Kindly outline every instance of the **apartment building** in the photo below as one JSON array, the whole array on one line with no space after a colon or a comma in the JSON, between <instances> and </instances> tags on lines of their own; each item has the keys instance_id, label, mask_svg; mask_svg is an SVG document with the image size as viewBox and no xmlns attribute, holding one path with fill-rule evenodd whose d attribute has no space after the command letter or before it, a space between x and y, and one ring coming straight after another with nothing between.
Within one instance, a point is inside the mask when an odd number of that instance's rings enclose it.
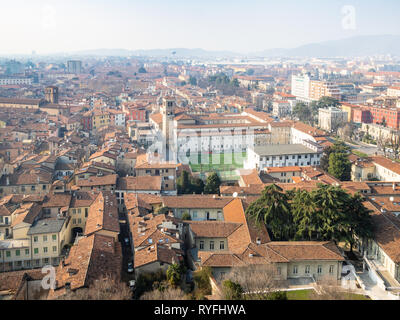
<instances>
[{"instance_id":1,"label":"apartment building","mask_svg":"<svg viewBox=\"0 0 400 320\"><path fill-rule=\"evenodd\" d=\"M257 147L248 150L247 157L243 164L245 169L257 169L258 171L263 170L268 167L288 167L297 166L301 167L308 166L316 166L320 164L320 159L322 155L322 150L314 150L299 144L288 144L286 145L274 145Z\"/></svg>"},{"instance_id":2,"label":"apartment building","mask_svg":"<svg viewBox=\"0 0 400 320\"><path fill-rule=\"evenodd\" d=\"M312 100L316 101L322 98L323 97L331 97L338 100L338 101L341 100L341 94L339 88L335 83L328 81L310 80L309 98Z\"/></svg>"},{"instance_id":3,"label":"apartment building","mask_svg":"<svg viewBox=\"0 0 400 320\"><path fill-rule=\"evenodd\" d=\"M58 265L65 245L71 243L71 228L70 217L61 217L57 218L38 219L28 230L27 235L30 243L31 263L31 267L42 267L46 265Z\"/></svg>"}]
</instances>

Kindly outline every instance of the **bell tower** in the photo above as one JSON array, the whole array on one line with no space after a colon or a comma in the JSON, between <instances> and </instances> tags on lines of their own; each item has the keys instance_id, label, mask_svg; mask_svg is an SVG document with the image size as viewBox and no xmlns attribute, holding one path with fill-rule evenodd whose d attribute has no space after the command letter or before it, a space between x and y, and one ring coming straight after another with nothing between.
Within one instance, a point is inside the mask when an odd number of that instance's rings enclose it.
<instances>
[{"instance_id":1,"label":"bell tower","mask_svg":"<svg viewBox=\"0 0 400 320\"><path fill-rule=\"evenodd\" d=\"M170 152L172 151L173 141L173 132L174 110L176 103L174 97L170 96L164 96L162 99L161 114L162 112L162 130L163 136L165 143L166 149L165 151L166 161L170 161Z\"/></svg>"}]
</instances>

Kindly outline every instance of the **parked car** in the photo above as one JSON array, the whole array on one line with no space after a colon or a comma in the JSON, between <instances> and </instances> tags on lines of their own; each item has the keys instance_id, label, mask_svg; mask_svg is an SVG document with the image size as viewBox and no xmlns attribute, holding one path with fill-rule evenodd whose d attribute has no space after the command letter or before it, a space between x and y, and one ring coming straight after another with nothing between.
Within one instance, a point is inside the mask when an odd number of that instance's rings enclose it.
<instances>
[{"instance_id":1,"label":"parked car","mask_svg":"<svg viewBox=\"0 0 400 320\"><path fill-rule=\"evenodd\" d=\"M128 263L128 268L127 269L128 273L132 273L134 271L133 267L133 263L131 262Z\"/></svg>"},{"instance_id":2,"label":"parked car","mask_svg":"<svg viewBox=\"0 0 400 320\"><path fill-rule=\"evenodd\" d=\"M135 289L136 281L134 280L130 280L129 283L129 287L132 291L133 290Z\"/></svg>"}]
</instances>

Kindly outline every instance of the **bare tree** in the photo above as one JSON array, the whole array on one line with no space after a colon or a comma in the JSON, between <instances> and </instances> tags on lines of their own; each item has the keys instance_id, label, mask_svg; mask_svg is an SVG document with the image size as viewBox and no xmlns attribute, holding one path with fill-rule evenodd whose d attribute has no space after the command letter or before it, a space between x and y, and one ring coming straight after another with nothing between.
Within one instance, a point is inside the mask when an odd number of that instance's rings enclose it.
<instances>
[{"instance_id":1,"label":"bare tree","mask_svg":"<svg viewBox=\"0 0 400 320\"><path fill-rule=\"evenodd\" d=\"M232 270L229 274L225 276L225 279L228 279L236 283L240 284L246 297L255 300L263 300L267 295L281 287L286 283L281 280L277 280L276 268L271 265L250 265L250 266L234 268Z\"/></svg>"},{"instance_id":2,"label":"bare tree","mask_svg":"<svg viewBox=\"0 0 400 320\"><path fill-rule=\"evenodd\" d=\"M346 141L351 141L352 137L354 133L354 125L351 123L347 123L342 127L337 126L337 132L340 137Z\"/></svg>"},{"instance_id":3,"label":"bare tree","mask_svg":"<svg viewBox=\"0 0 400 320\"><path fill-rule=\"evenodd\" d=\"M156 289L152 291L146 292L140 297L140 300L188 300L187 295L179 288L172 288L170 287L163 290Z\"/></svg>"},{"instance_id":4,"label":"bare tree","mask_svg":"<svg viewBox=\"0 0 400 320\"><path fill-rule=\"evenodd\" d=\"M355 296L355 291L350 288L345 288L341 287L337 281L321 280L316 283L314 287L315 287L315 291L309 295L310 300L355 300L357 296ZM358 296L361 297L361 295Z\"/></svg>"},{"instance_id":5,"label":"bare tree","mask_svg":"<svg viewBox=\"0 0 400 320\"><path fill-rule=\"evenodd\" d=\"M82 288L75 291L71 291L57 299L61 300L128 300L132 299L132 292L126 284L117 280L114 278L107 276L106 278L94 280L91 285L87 288Z\"/></svg>"},{"instance_id":6,"label":"bare tree","mask_svg":"<svg viewBox=\"0 0 400 320\"><path fill-rule=\"evenodd\" d=\"M400 148L400 136L397 134L392 134L390 138L388 139L387 140L386 145L392 149L395 160L399 158Z\"/></svg>"}]
</instances>

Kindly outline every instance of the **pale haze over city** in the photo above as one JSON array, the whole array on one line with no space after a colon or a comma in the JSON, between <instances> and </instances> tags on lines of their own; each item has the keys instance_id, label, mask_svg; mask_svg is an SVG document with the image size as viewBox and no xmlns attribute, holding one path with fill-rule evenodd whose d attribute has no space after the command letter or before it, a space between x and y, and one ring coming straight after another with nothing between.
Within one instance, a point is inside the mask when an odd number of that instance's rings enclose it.
<instances>
[{"instance_id":1,"label":"pale haze over city","mask_svg":"<svg viewBox=\"0 0 400 320\"><path fill-rule=\"evenodd\" d=\"M81 316L82 309L89 311L91 320L112 311L122 319L144 315L144 319L263 319L267 317L311 316L359 319L361 310L378 309L371 301L385 300L400 301L400 2L396 0L274 0L34 0L0 0L0 305L3 311L11 310L20 318L23 311L44 316ZM13 300L35 303L39 300L52 300L56 307L50 314L46 307L14 307ZM64 300L96 300L87 308L76 308L78 304L65 305ZM389 305L379 305L380 315L389 314ZM327 307L316 311L317 301L323 300ZM119 305L98 300L126 301ZM344 300L349 301L344 309L337 303Z\"/></svg>"},{"instance_id":2,"label":"pale haze over city","mask_svg":"<svg viewBox=\"0 0 400 320\"><path fill-rule=\"evenodd\" d=\"M208 0L200 1L172 0L168 1L156 0L141 1L133 0L64 1L54 0L21 1L23 0L7 1L1 0L0 35L4 44L0 49L0 54L19 53L27 54L34 50L38 53L53 53L105 48L138 49L199 48L209 50L228 50L243 53L275 48L291 48L305 44L330 40L336 40L357 35L374 35L397 34L400 29L400 21L398 17L400 2L395 0L375 1L366 0L352 1L320 1L306 0L302 1L288 0L278 1L256 0ZM343 16L342 12L343 6L355 6L356 28L344 29L342 25Z\"/></svg>"}]
</instances>

